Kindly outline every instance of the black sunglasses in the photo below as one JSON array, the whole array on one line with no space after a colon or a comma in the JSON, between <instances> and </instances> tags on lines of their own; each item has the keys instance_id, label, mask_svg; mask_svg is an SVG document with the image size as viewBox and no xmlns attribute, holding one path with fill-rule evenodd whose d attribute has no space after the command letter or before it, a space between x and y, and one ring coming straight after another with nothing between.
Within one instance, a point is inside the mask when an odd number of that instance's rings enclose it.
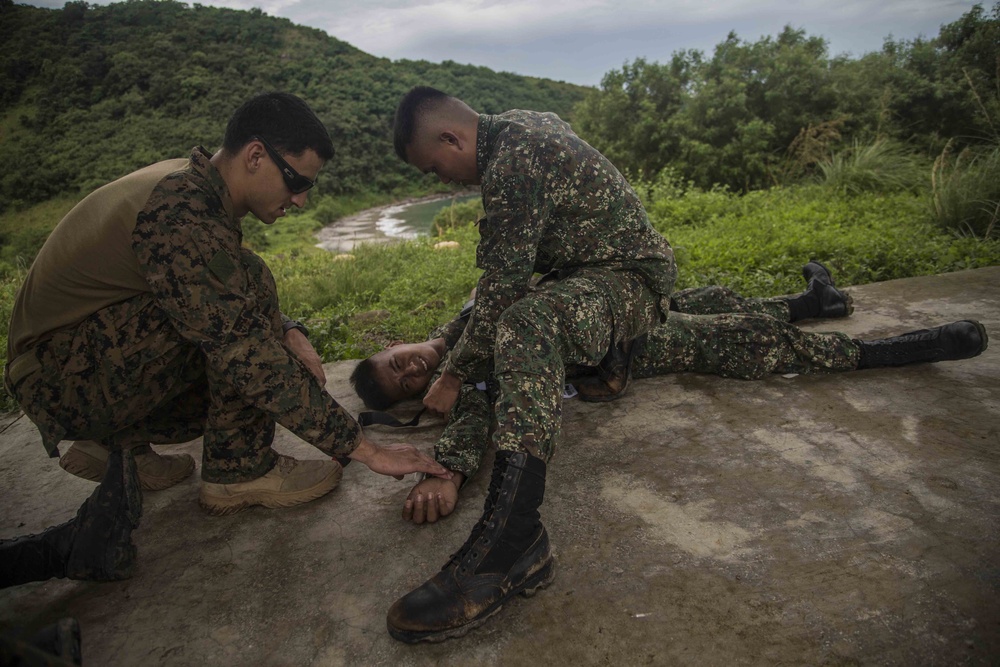
<instances>
[{"instance_id":1,"label":"black sunglasses","mask_svg":"<svg viewBox=\"0 0 1000 667\"><path fill-rule=\"evenodd\" d=\"M306 191L314 187L315 182L303 176L290 166L272 146L262 137L258 135L252 138L261 142L272 159L278 167L282 175L284 181L289 190L294 194L298 194Z\"/></svg>"}]
</instances>

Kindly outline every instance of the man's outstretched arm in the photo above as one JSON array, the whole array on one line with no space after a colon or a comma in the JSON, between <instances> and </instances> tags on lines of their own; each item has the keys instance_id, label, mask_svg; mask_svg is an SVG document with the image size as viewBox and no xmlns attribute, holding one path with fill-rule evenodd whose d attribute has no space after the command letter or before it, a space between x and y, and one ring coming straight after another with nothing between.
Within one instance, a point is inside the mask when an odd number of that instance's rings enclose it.
<instances>
[{"instance_id":1,"label":"man's outstretched arm","mask_svg":"<svg viewBox=\"0 0 1000 667\"><path fill-rule=\"evenodd\" d=\"M462 387L459 399L452 411L450 419L435 447L435 459L455 475L449 480L429 477L415 485L405 501L402 515L405 520L416 523L433 522L452 513L456 507L461 486L478 471L489 445L489 427L492 416L492 403L487 392L467 384Z\"/></svg>"}]
</instances>

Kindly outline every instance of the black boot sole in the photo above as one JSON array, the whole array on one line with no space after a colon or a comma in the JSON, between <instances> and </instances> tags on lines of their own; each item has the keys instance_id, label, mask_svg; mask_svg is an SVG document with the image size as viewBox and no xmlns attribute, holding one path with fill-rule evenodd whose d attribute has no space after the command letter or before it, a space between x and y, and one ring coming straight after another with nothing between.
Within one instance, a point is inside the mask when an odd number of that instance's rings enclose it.
<instances>
[{"instance_id":1,"label":"black boot sole","mask_svg":"<svg viewBox=\"0 0 1000 667\"><path fill-rule=\"evenodd\" d=\"M402 630L387 624L387 630L393 638L404 643L413 644L422 642L433 643L439 643L449 639L462 637L482 625L493 616L502 610L504 604L517 594L527 598L532 597L540 590L549 586L554 579L554 573L555 560L552 556L540 569L529 577L521 584L511 589L507 594L470 621L457 627L435 632L418 632Z\"/></svg>"}]
</instances>

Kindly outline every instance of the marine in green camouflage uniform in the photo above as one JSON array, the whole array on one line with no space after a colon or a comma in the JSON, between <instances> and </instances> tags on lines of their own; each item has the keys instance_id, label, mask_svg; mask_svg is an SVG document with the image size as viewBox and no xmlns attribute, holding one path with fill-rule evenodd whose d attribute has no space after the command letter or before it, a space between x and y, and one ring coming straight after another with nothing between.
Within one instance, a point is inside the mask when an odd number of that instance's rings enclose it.
<instances>
[{"instance_id":1,"label":"marine in green camouflage uniform","mask_svg":"<svg viewBox=\"0 0 1000 667\"><path fill-rule=\"evenodd\" d=\"M482 270L471 318L424 400L431 409L450 412L466 383L496 379L494 442L500 452L494 465L494 479L483 515L466 543L437 577L395 602L386 622L391 636L407 642L461 635L486 617L510 595L551 581L552 557L537 510L542 500L546 461L552 456L560 426L562 394L567 365L597 365L613 343L631 340L646 333L665 319L676 274L672 251L666 240L652 227L637 195L610 161L576 135L566 123L553 114L518 110L496 115L479 114L453 98L444 105L455 111L456 131L436 128L429 111L417 138L405 137L408 112L396 112L396 153L422 171L436 173L445 182L454 180L480 183L486 216L481 222L476 266ZM533 274L554 274L556 279L545 290L529 291ZM494 537L497 548L472 548ZM514 561L527 564L512 575ZM413 101L422 94L417 89L406 96ZM500 518L513 511L519 519ZM511 502L498 506L501 494Z\"/></svg>"},{"instance_id":2,"label":"marine in green camouflage uniform","mask_svg":"<svg viewBox=\"0 0 1000 667\"><path fill-rule=\"evenodd\" d=\"M547 466L558 433L563 385L569 364L597 366L611 346L644 335L665 318L676 273L670 247L651 227L637 197L614 167L555 116L517 110L495 116L478 114L461 101L430 88L417 87L405 95L398 106L393 130L396 154L425 173L436 173L444 182L481 183L486 217L481 223L476 265L483 270L471 318L423 401L428 408L449 414L466 395L469 382L495 380L494 424L497 452L482 513L465 542L435 575L395 601L387 613L387 629L393 638L410 643L458 638L487 621L515 594L529 595L553 582L554 561L548 535L539 513L544 496ZM825 299L826 289L788 301L790 320L835 304L843 312L847 305L842 298ZM957 354L978 354L986 345L982 326L969 321L954 332L973 344L954 346ZM929 351L944 332L924 331L901 344ZM555 279L541 290L529 291L531 275L555 273ZM746 344L744 327L735 319L730 327L736 341Z\"/></svg>"},{"instance_id":3,"label":"marine in green camouflage uniform","mask_svg":"<svg viewBox=\"0 0 1000 667\"><path fill-rule=\"evenodd\" d=\"M55 456L59 441L91 439L113 446L138 442L179 443L204 435L202 479L227 484L257 478L274 466L276 454L270 447L276 421L329 455L349 454L360 439L361 428L282 342L283 324L272 275L261 259L241 246L242 230L223 180L204 149L197 148L189 159L160 162L102 188L80 203L55 230L37 258L15 303L8 354L14 368L20 358L25 372L8 383L12 393L40 431L47 450ZM58 302L61 283L73 280L89 281L92 293L116 296L131 290L134 295L100 308L83 318L40 333L31 330L32 304ZM105 284L91 266L66 265L55 271L63 258L48 253L60 247L61 236L81 233L94 234L96 252L106 266L114 258L128 264L133 284ZM135 220L132 230L103 229L101 209L109 199L135 208L124 216ZM146 192L145 196L128 199L125 194Z\"/></svg>"},{"instance_id":4,"label":"marine in green camouflage uniform","mask_svg":"<svg viewBox=\"0 0 1000 667\"><path fill-rule=\"evenodd\" d=\"M552 455L559 427L563 381L568 364L597 365L613 341L629 340L648 332L665 317L676 272L669 243L651 227L638 197L610 161L577 137L556 115L513 110L501 115L480 116L476 152L486 216L481 222L476 264L483 271L473 312L442 370L466 382L486 381L492 374L497 386L495 443L499 449L524 449L547 460ZM543 290L529 291L531 275L554 273L558 277Z\"/></svg>"}]
</instances>

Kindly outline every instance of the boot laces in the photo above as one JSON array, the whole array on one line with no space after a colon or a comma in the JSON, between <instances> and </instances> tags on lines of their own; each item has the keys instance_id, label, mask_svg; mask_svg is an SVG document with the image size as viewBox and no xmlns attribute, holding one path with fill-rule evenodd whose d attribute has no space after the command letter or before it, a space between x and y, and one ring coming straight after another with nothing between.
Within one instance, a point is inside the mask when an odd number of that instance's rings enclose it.
<instances>
[{"instance_id":1,"label":"boot laces","mask_svg":"<svg viewBox=\"0 0 1000 667\"><path fill-rule=\"evenodd\" d=\"M501 494L501 489L507 470L511 467L505 460L501 466L495 462L482 515L473 528L469 537L460 549L451 555L443 569L462 560L474 546L485 530L493 528L495 524L492 520L493 514ZM500 451L496 456L501 456Z\"/></svg>"}]
</instances>

